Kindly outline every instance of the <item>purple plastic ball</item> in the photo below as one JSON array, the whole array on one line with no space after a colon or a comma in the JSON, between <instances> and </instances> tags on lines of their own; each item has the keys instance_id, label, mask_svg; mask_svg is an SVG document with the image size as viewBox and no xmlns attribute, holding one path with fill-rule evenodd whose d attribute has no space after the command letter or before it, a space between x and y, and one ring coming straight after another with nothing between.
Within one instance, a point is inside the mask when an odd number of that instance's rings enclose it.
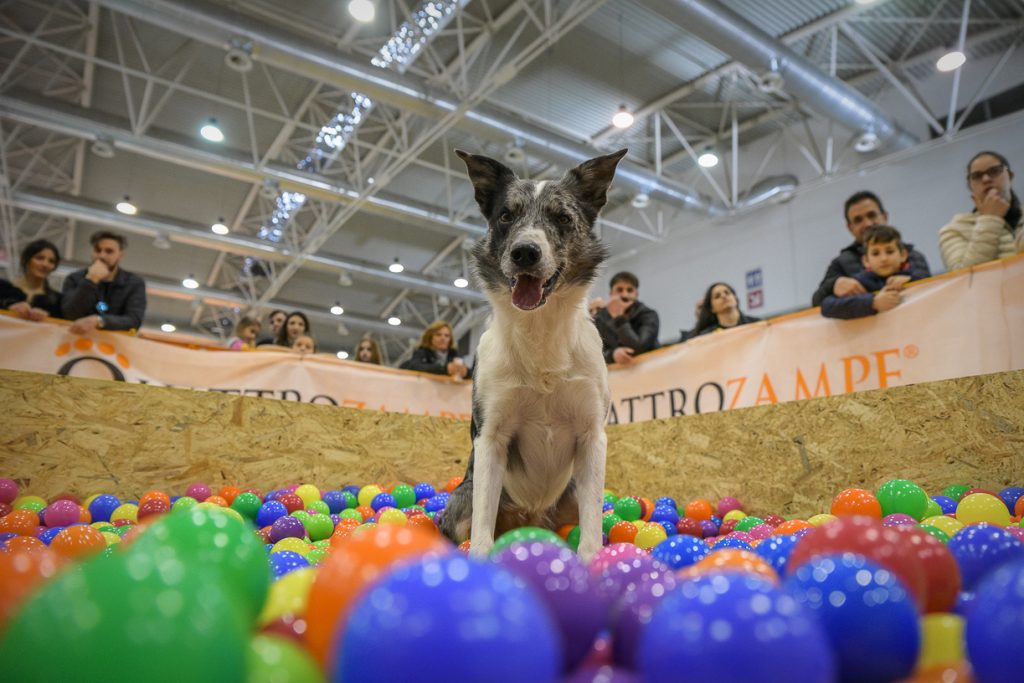
<instances>
[{"instance_id":1,"label":"purple plastic ball","mask_svg":"<svg viewBox=\"0 0 1024 683\"><path fill-rule=\"evenodd\" d=\"M647 573L655 569L664 569L666 566L654 560L650 555L642 554L630 559L615 562L603 571L597 582L597 590L609 603L613 603L619 599L627 592L635 589L642 577Z\"/></svg>"},{"instance_id":2,"label":"purple plastic ball","mask_svg":"<svg viewBox=\"0 0 1024 683\"><path fill-rule=\"evenodd\" d=\"M701 528L703 537L707 538L710 537L718 535L718 526L713 522L709 520L701 520L700 523Z\"/></svg>"},{"instance_id":3,"label":"purple plastic ball","mask_svg":"<svg viewBox=\"0 0 1024 683\"><path fill-rule=\"evenodd\" d=\"M492 557L493 561L520 577L530 585L548 608L563 636L564 669L570 670L579 664L589 651L598 633L604 624L607 612L604 602L596 596L588 568L571 550L548 543L532 542L521 542L511 544Z\"/></svg>"},{"instance_id":4,"label":"purple plastic ball","mask_svg":"<svg viewBox=\"0 0 1024 683\"><path fill-rule=\"evenodd\" d=\"M886 516L882 519L882 525L889 527L893 527L903 525L913 525L917 524L917 520L910 516L902 513L893 513Z\"/></svg>"},{"instance_id":5,"label":"purple plastic ball","mask_svg":"<svg viewBox=\"0 0 1024 683\"><path fill-rule=\"evenodd\" d=\"M624 669L607 666L593 668L586 668L576 672L568 678L564 679L562 683L641 683L641 679L633 673Z\"/></svg>"},{"instance_id":6,"label":"purple plastic ball","mask_svg":"<svg viewBox=\"0 0 1024 683\"><path fill-rule=\"evenodd\" d=\"M290 516L284 516L279 518L272 524L270 532L271 542L276 543L286 537L304 538L306 533L305 528L300 519Z\"/></svg>"},{"instance_id":7,"label":"purple plastic ball","mask_svg":"<svg viewBox=\"0 0 1024 683\"><path fill-rule=\"evenodd\" d=\"M642 574L632 589L626 591L612 610L612 641L614 662L618 665L635 670L637 648L643 631L650 621L654 610L665 595L676 587L677 581L673 570L664 566L655 566Z\"/></svg>"}]
</instances>

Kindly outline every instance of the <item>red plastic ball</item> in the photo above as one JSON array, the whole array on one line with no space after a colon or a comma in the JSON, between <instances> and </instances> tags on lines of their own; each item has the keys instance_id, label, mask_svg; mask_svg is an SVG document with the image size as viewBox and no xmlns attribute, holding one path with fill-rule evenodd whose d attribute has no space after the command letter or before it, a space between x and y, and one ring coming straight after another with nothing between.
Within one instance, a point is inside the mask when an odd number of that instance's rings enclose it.
<instances>
[{"instance_id":1,"label":"red plastic ball","mask_svg":"<svg viewBox=\"0 0 1024 683\"><path fill-rule=\"evenodd\" d=\"M154 497L140 503L137 513L137 519L141 521L147 518L167 513L170 509L169 503L158 497Z\"/></svg>"},{"instance_id":2,"label":"red plastic ball","mask_svg":"<svg viewBox=\"0 0 1024 683\"><path fill-rule=\"evenodd\" d=\"M735 528L739 520L734 519L730 519L722 522L722 523L719 529L719 535L724 536L735 531Z\"/></svg>"},{"instance_id":3,"label":"red plastic ball","mask_svg":"<svg viewBox=\"0 0 1024 683\"><path fill-rule=\"evenodd\" d=\"M703 538L703 531L699 521L688 517L685 517L678 520L676 527L677 533L681 535L690 535L699 538Z\"/></svg>"},{"instance_id":4,"label":"red plastic ball","mask_svg":"<svg viewBox=\"0 0 1024 683\"><path fill-rule=\"evenodd\" d=\"M925 612L951 612L956 604L961 585L961 578L958 564L946 545L936 538L920 529L910 525L898 525L893 528L903 536L905 541L916 554L924 570L927 590L925 605Z\"/></svg>"},{"instance_id":5,"label":"red plastic ball","mask_svg":"<svg viewBox=\"0 0 1024 683\"><path fill-rule=\"evenodd\" d=\"M284 505L289 514L304 509L305 505L302 499L297 495L293 493L282 493L277 496L277 501Z\"/></svg>"},{"instance_id":6,"label":"red plastic ball","mask_svg":"<svg viewBox=\"0 0 1024 683\"><path fill-rule=\"evenodd\" d=\"M785 522L787 520L785 518L779 515L773 514L768 514L763 517L764 523L768 525L774 529Z\"/></svg>"}]
</instances>

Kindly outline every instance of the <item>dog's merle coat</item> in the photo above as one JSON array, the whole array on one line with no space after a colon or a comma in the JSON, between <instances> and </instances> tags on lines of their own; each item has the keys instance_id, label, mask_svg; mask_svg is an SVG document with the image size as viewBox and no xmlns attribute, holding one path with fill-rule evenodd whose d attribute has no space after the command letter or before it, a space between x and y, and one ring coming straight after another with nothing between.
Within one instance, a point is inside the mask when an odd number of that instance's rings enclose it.
<instances>
[{"instance_id":1,"label":"dog's merle coat","mask_svg":"<svg viewBox=\"0 0 1024 683\"><path fill-rule=\"evenodd\" d=\"M580 555L589 559L600 547L606 442L604 424L609 406L606 369L600 338L586 311L585 296L607 251L594 232L594 224L606 198L617 164L627 151L623 151L592 159L567 172L560 180L536 182L517 179L512 171L493 159L456 151L467 165L477 202L488 223L488 233L472 248L474 274L490 300L493 316L479 344L474 380L471 432L474 448L464 480L451 496L440 521L442 532L457 544L472 535L471 553L479 556L490 551L495 536L520 525L553 528L580 521Z\"/></svg>"}]
</instances>

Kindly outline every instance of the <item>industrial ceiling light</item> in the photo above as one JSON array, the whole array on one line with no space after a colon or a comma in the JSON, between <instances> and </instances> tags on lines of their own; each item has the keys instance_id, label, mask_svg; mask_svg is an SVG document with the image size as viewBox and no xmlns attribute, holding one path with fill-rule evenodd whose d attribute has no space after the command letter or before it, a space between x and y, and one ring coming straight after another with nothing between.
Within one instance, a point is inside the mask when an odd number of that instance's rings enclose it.
<instances>
[{"instance_id":1,"label":"industrial ceiling light","mask_svg":"<svg viewBox=\"0 0 1024 683\"><path fill-rule=\"evenodd\" d=\"M235 37L230 42L230 46L224 58L225 64L230 68L238 72L249 72L253 67L253 62L251 57L252 49L252 43L241 37Z\"/></svg>"},{"instance_id":2,"label":"industrial ceiling light","mask_svg":"<svg viewBox=\"0 0 1024 683\"><path fill-rule=\"evenodd\" d=\"M939 58L936 63L936 68L942 72L948 72L953 71L961 67L966 61L965 53L955 50L946 53Z\"/></svg>"},{"instance_id":3,"label":"industrial ceiling light","mask_svg":"<svg viewBox=\"0 0 1024 683\"><path fill-rule=\"evenodd\" d=\"M344 313L344 309L340 304L340 302L336 302L330 309L331 314L338 316L342 315Z\"/></svg>"},{"instance_id":4,"label":"industrial ceiling light","mask_svg":"<svg viewBox=\"0 0 1024 683\"><path fill-rule=\"evenodd\" d=\"M650 196L646 193L642 192L637 194L633 197L631 201L631 205L633 208L640 209L646 208L650 203Z\"/></svg>"},{"instance_id":5,"label":"industrial ceiling light","mask_svg":"<svg viewBox=\"0 0 1024 683\"><path fill-rule=\"evenodd\" d=\"M629 128L634 122L634 116L627 108L625 104L622 104L612 118L612 123L616 128L623 129Z\"/></svg>"},{"instance_id":6,"label":"industrial ceiling light","mask_svg":"<svg viewBox=\"0 0 1024 683\"><path fill-rule=\"evenodd\" d=\"M210 118L200 129L200 135L205 139L211 142L219 143L224 141L224 135L222 131L219 127L216 118Z\"/></svg>"},{"instance_id":7,"label":"industrial ceiling light","mask_svg":"<svg viewBox=\"0 0 1024 683\"><path fill-rule=\"evenodd\" d=\"M339 286L345 287L349 287L353 285L353 281L351 275L346 271L344 270L339 273L338 282Z\"/></svg>"},{"instance_id":8,"label":"industrial ceiling light","mask_svg":"<svg viewBox=\"0 0 1024 683\"><path fill-rule=\"evenodd\" d=\"M700 155L697 160L699 165L704 168L714 168L719 162L719 158L714 152L709 150Z\"/></svg>"},{"instance_id":9,"label":"industrial ceiling light","mask_svg":"<svg viewBox=\"0 0 1024 683\"><path fill-rule=\"evenodd\" d=\"M455 279L453 283L455 287L462 288L467 288L469 283L467 279L460 276Z\"/></svg>"},{"instance_id":10,"label":"industrial ceiling light","mask_svg":"<svg viewBox=\"0 0 1024 683\"><path fill-rule=\"evenodd\" d=\"M400 326L402 321L396 316L390 316L387 321L389 325L396 326Z\"/></svg>"},{"instance_id":11,"label":"industrial ceiling light","mask_svg":"<svg viewBox=\"0 0 1024 683\"><path fill-rule=\"evenodd\" d=\"M170 249L172 245L167 236L163 233L157 233L154 237L153 244L154 248L165 250Z\"/></svg>"},{"instance_id":12,"label":"industrial ceiling light","mask_svg":"<svg viewBox=\"0 0 1024 683\"><path fill-rule=\"evenodd\" d=\"M351 16L357 20L364 23L372 21L375 16L375 8L373 3L369 0L351 0L348 4L348 10Z\"/></svg>"},{"instance_id":13,"label":"industrial ceiling light","mask_svg":"<svg viewBox=\"0 0 1024 683\"><path fill-rule=\"evenodd\" d=\"M115 149L113 141L109 137L101 136L96 138L90 147L91 153L99 157L107 159L112 158L115 154Z\"/></svg>"},{"instance_id":14,"label":"industrial ceiling light","mask_svg":"<svg viewBox=\"0 0 1024 683\"><path fill-rule=\"evenodd\" d=\"M217 222L211 225L211 231L218 235L227 235L230 231L229 227L225 223L225 219L222 217L220 217Z\"/></svg>"},{"instance_id":15,"label":"industrial ceiling light","mask_svg":"<svg viewBox=\"0 0 1024 683\"><path fill-rule=\"evenodd\" d=\"M200 286L193 274L191 274L181 282L183 286L188 289L196 289Z\"/></svg>"},{"instance_id":16,"label":"industrial ceiling light","mask_svg":"<svg viewBox=\"0 0 1024 683\"><path fill-rule=\"evenodd\" d=\"M176 331L176 326L172 323L168 321L163 323L160 328L163 332L167 333L171 333Z\"/></svg>"},{"instance_id":17,"label":"industrial ceiling light","mask_svg":"<svg viewBox=\"0 0 1024 683\"><path fill-rule=\"evenodd\" d=\"M343 360L348 359L349 355L350 354L346 351L342 350L336 353L336 357Z\"/></svg>"},{"instance_id":18,"label":"industrial ceiling light","mask_svg":"<svg viewBox=\"0 0 1024 683\"><path fill-rule=\"evenodd\" d=\"M118 202L115 207L118 212L127 215L135 215L138 213L138 209L130 200L130 196L125 195L122 201Z\"/></svg>"},{"instance_id":19,"label":"industrial ceiling light","mask_svg":"<svg viewBox=\"0 0 1024 683\"><path fill-rule=\"evenodd\" d=\"M393 263L388 266L388 270L393 273L397 274L403 272L405 268L400 262L398 257L396 257Z\"/></svg>"},{"instance_id":20,"label":"industrial ceiling light","mask_svg":"<svg viewBox=\"0 0 1024 683\"><path fill-rule=\"evenodd\" d=\"M854 149L860 153L866 153L874 151L880 147L881 141L877 134L872 131L866 131L858 138L854 144Z\"/></svg>"}]
</instances>

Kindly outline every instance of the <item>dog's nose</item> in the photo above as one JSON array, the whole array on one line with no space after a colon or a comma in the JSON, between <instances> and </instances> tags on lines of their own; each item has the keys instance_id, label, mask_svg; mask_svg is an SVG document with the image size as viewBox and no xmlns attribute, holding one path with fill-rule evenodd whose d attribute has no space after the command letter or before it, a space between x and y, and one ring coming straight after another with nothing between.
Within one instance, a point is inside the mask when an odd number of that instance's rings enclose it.
<instances>
[{"instance_id":1,"label":"dog's nose","mask_svg":"<svg viewBox=\"0 0 1024 683\"><path fill-rule=\"evenodd\" d=\"M521 267L531 267L537 264L541 256L541 250L539 246L531 242L526 242L514 245L511 251L511 258L514 264Z\"/></svg>"}]
</instances>

